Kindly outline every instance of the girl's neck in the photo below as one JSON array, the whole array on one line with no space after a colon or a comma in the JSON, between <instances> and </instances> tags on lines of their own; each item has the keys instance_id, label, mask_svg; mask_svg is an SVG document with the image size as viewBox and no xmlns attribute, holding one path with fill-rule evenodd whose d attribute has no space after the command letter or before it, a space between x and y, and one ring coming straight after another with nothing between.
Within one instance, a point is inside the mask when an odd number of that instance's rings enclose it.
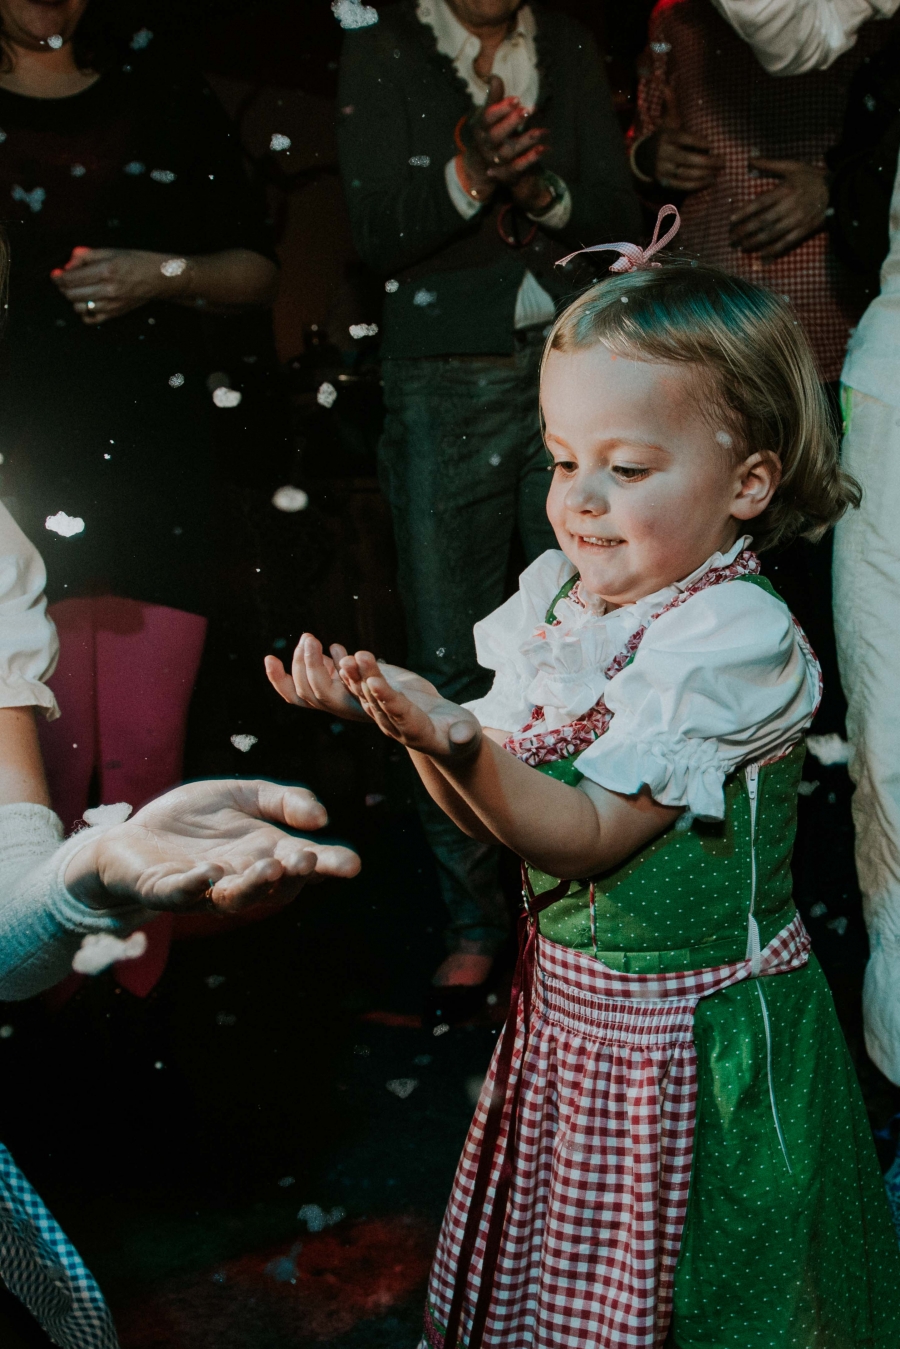
<instances>
[{"instance_id":1,"label":"girl's neck","mask_svg":"<svg viewBox=\"0 0 900 1349\"><path fill-rule=\"evenodd\" d=\"M76 65L72 44L67 42L57 50L50 49L37 51L10 43L5 44L5 52L10 68L0 71L0 87L14 93L36 98L54 99L67 97L81 92L96 82L100 75L96 72L82 70Z\"/></svg>"}]
</instances>

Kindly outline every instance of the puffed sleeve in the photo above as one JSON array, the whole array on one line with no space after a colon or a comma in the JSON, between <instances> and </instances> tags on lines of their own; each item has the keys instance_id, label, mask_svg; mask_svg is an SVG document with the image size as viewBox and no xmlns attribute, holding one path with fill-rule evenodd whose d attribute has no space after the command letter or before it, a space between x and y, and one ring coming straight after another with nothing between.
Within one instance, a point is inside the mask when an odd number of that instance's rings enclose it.
<instances>
[{"instance_id":1,"label":"puffed sleeve","mask_svg":"<svg viewBox=\"0 0 900 1349\"><path fill-rule=\"evenodd\" d=\"M549 608L565 582L575 574L575 568L561 551L551 549L542 554L520 575L518 591L496 610L474 626L477 661L481 667L495 671L494 684L485 697L464 704L484 726L511 731L517 730L530 719L533 705L526 692L535 675L535 667L522 652L522 647L532 638L536 628L544 622Z\"/></svg>"},{"instance_id":2,"label":"puffed sleeve","mask_svg":"<svg viewBox=\"0 0 900 1349\"><path fill-rule=\"evenodd\" d=\"M808 726L818 703L820 676L818 666L783 603L756 584L736 581L707 588L653 623L641 643L634 661L610 681L604 698L614 715L609 730L580 756L577 766L585 777L610 790L633 795L646 784L655 800L666 806L685 807L700 819L717 820L725 816L723 781L739 764L766 759L793 744Z\"/></svg>"},{"instance_id":3,"label":"puffed sleeve","mask_svg":"<svg viewBox=\"0 0 900 1349\"><path fill-rule=\"evenodd\" d=\"M41 555L18 527L6 509L0 503L0 707L38 706L51 720L60 715L56 699L44 681L54 672L58 656L58 641L55 627L48 615L45 595L46 571Z\"/></svg>"}]
</instances>

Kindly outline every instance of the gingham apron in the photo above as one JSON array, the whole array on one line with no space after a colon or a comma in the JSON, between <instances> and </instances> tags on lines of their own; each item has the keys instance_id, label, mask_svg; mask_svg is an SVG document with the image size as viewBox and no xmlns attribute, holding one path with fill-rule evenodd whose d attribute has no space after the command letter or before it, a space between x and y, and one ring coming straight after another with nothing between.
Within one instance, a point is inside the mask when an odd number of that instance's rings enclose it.
<instances>
[{"instance_id":1,"label":"gingham apron","mask_svg":"<svg viewBox=\"0 0 900 1349\"><path fill-rule=\"evenodd\" d=\"M798 914L757 956L718 967L666 974L615 973L593 957L538 936L534 914L525 920L536 967L530 995L526 956L511 1014L491 1064L458 1169L431 1272L424 1341L434 1349L459 1344L492 1349L660 1349L671 1320L673 1279L688 1202L697 1089L693 1018L699 1000L751 977L781 974L800 968L808 960L809 938ZM772 1091L773 1129L781 1133Z\"/></svg>"},{"instance_id":2,"label":"gingham apron","mask_svg":"<svg viewBox=\"0 0 900 1349\"><path fill-rule=\"evenodd\" d=\"M0 1144L0 1277L5 1285L32 1313L51 1340L62 1349L120 1349L111 1314L94 1279L47 1208L16 1165L7 1149Z\"/></svg>"}]
</instances>

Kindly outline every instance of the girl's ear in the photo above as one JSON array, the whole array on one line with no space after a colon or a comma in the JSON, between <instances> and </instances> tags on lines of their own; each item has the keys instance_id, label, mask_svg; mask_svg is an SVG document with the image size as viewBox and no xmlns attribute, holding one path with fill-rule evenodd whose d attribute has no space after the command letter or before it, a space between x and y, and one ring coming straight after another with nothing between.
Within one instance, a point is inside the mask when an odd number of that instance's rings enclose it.
<instances>
[{"instance_id":1,"label":"girl's ear","mask_svg":"<svg viewBox=\"0 0 900 1349\"><path fill-rule=\"evenodd\" d=\"M735 472L735 494L731 511L732 517L739 520L749 520L759 517L768 506L781 481L782 469L780 459L771 451L760 451L752 454L738 465Z\"/></svg>"}]
</instances>

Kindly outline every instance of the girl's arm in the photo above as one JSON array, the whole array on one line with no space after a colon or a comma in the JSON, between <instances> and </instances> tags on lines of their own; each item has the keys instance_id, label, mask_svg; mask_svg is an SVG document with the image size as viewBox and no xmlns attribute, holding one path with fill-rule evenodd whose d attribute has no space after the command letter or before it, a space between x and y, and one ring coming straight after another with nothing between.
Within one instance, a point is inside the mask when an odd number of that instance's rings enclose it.
<instances>
[{"instance_id":1,"label":"girl's arm","mask_svg":"<svg viewBox=\"0 0 900 1349\"><path fill-rule=\"evenodd\" d=\"M542 870L561 878L576 878L610 869L673 824L681 809L660 806L645 790L630 797L590 784L574 788L542 774L521 762L484 734L473 714L443 699L426 682L400 678L390 670L391 683L370 653L361 652L340 662L341 674L364 708L385 733L407 746L417 764L425 757L457 797L490 832L493 837ZM452 818L463 824L456 805L433 778L423 776L426 787Z\"/></svg>"},{"instance_id":2,"label":"girl's arm","mask_svg":"<svg viewBox=\"0 0 900 1349\"><path fill-rule=\"evenodd\" d=\"M465 835L484 843L495 844L502 842L465 800L453 782L441 772L437 764L426 755L410 748L410 757L418 774L430 796Z\"/></svg>"}]
</instances>

